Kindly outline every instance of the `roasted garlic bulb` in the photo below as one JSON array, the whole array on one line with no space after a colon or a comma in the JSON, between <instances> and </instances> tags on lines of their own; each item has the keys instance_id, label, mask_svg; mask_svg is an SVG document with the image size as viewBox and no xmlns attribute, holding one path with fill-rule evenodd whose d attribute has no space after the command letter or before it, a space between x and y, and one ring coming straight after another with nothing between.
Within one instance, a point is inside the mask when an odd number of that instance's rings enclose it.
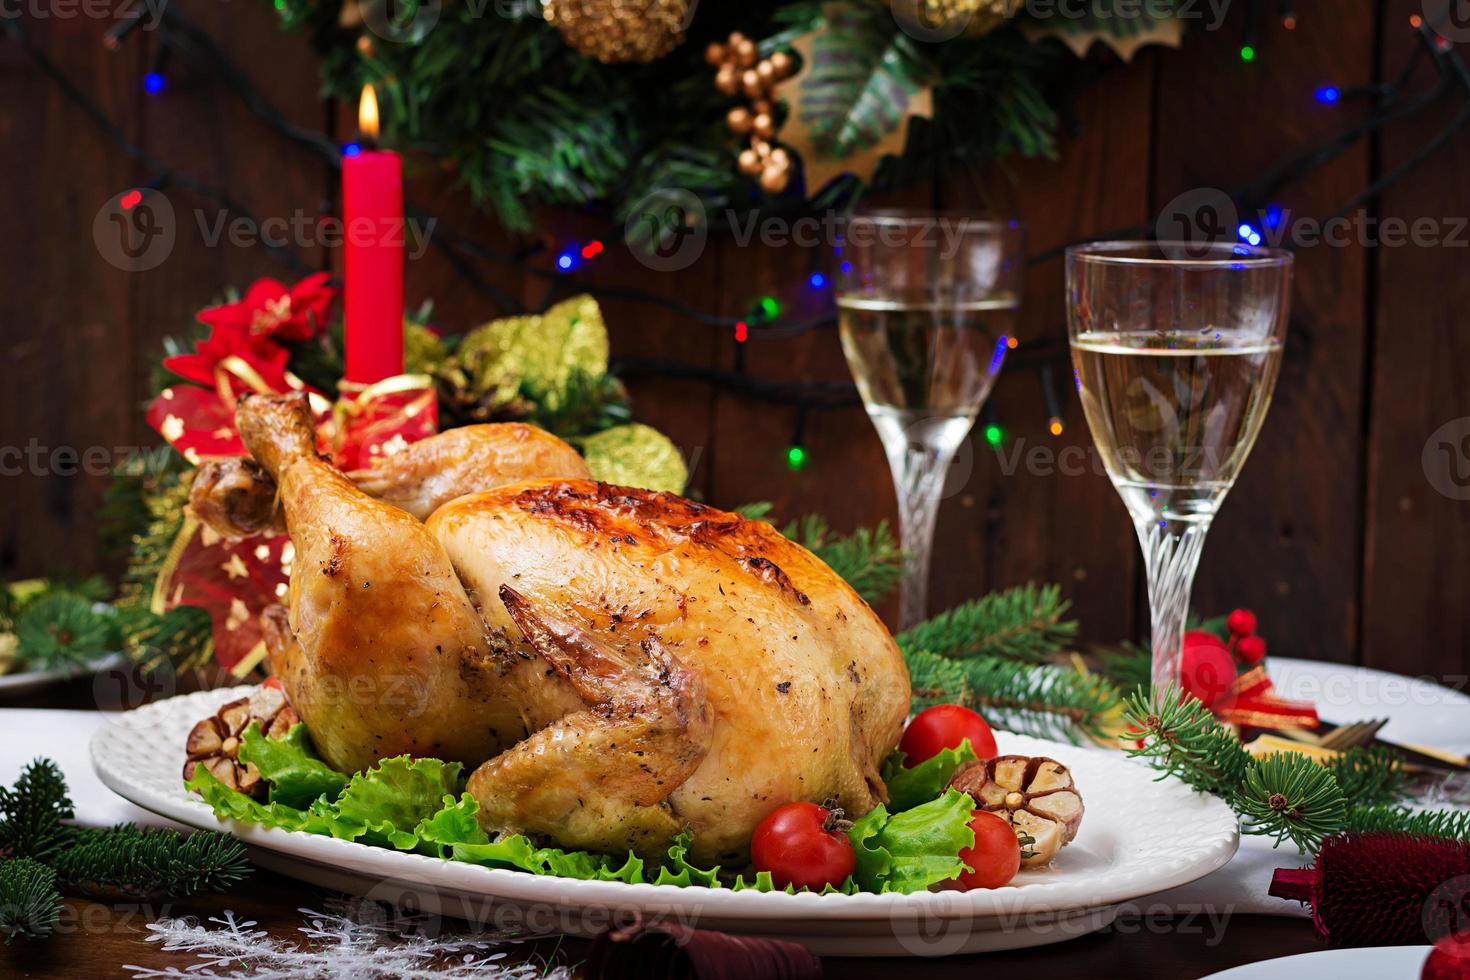
<instances>
[{"instance_id":1,"label":"roasted garlic bulb","mask_svg":"<svg viewBox=\"0 0 1470 980\"><path fill-rule=\"evenodd\" d=\"M249 696L225 704L214 715L201 720L191 729L186 744L187 758L182 772L186 781L193 777L196 767L201 764L221 783L248 795L258 795L265 787L258 769L251 763L239 761L240 738L252 722L259 722L263 734L272 738L283 737L300 719L279 688L262 686Z\"/></svg>"},{"instance_id":2,"label":"roasted garlic bulb","mask_svg":"<svg viewBox=\"0 0 1470 980\"><path fill-rule=\"evenodd\" d=\"M960 766L951 777L950 786L970 795L980 808L1006 819L1017 832L1034 839L1023 851L1022 867L1044 866L1054 859L1059 850L1076 837L1084 809L1083 802L1066 767L1051 758L1007 755L988 761L973 761Z\"/></svg>"}]
</instances>

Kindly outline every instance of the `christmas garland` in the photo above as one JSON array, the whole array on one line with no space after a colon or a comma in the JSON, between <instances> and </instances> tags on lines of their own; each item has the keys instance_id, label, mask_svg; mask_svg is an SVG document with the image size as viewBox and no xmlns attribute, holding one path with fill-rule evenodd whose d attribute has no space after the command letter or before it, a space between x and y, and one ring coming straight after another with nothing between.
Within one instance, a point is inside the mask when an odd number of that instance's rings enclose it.
<instances>
[{"instance_id":1,"label":"christmas garland","mask_svg":"<svg viewBox=\"0 0 1470 980\"><path fill-rule=\"evenodd\" d=\"M385 107L386 141L452 162L471 195L513 229L528 230L535 207L601 205L621 224L653 194L676 188L694 195L707 211L840 199L858 183L887 185L932 175L953 162L973 166L1005 155L1050 156L1053 152L1068 47L1080 54L1099 39L1128 57L1142 42L1178 43L1183 28L1173 0L1143 6L1098 0L1068 16L1034 16L1015 0L814 0L698 6L691 0L614 3L586 0L486 4L409 0L390 15L381 0L274 0L285 28L304 30L321 58L326 93L354 105L364 83L374 84ZM788 180L800 160L804 181Z\"/></svg>"}]
</instances>

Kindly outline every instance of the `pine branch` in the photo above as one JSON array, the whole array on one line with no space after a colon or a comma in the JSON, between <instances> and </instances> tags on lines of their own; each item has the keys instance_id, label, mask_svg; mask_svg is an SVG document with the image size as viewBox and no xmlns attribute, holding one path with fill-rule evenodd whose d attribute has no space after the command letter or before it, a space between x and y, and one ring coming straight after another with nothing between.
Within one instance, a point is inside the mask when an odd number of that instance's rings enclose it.
<instances>
[{"instance_id":1,"label":"pine branch","mask_svg":"<svg viewBox=\"0 0 1470 980\"><path fill-rule=\"evenodd\" d=\"M15 858L0 863L0 933L4 934L7 946L16 937L31 939L46 937L52 933L59 919L62 899L55 887L55 874L51 869L36 861L25 858Z\"/></svg>"},{"instance_id":2,"label":"pine branch","mask_svg":"<svg viewBox=\"0 0 1470 980\"><path fill-rule=\"evenodd\" d=\"M788 525L782 531L783 535L807 547L850 585L863 599L871 604L881 601L897 584L902 575L902 550L890 531L886 521L881 521L874 529L860 528L845 536L833 536L824 519L817 515L810 515Z\"/></svg>"},{"instance_id":3,"label":"pine branch","mask_svg":"<svg viewBox=\"0 0 1470 980\"><path fill-rule=\"evenodd\" d=\"M30 667L37 669L60 669L86 666L105 654L116 639L110 612L99 612L91 599L63 589L52 589L28 604L15 618L14 627L20 658Z\"/></svg>"},{"instance_id":4,"label":"pine branch","mask_svg":"<svg viewBox=\"0 0 1470 980\"><path fill-rule=\"evenodd\" d=\"M1104 679L1079 673L1070 667L1021 663L1001 657L979 657L957 660L920 650L904 653L910 673L915 709L938 703L962 704L980 711L992 725L1002 729L1036 736L1080 742L1083 736L1101 735L1104 717L1119 705L1118 691Z\"/></svg>"},{"instance_id":5,"label":"pine branch","mask_svg":"<svg viewBox=\"0 0 1470 980\"><path fill-rule=\"evenodd\" d=\"M964 603L898 635L896 640L904 651L923 650L950 657L1001 656L1037 662L1068 645L1077 633L1077 622L1063 619L1071 603L1062 599L1059 585L1040 586L1030 583Z\"/></svg>"},{"instance_id":6,"label":"pine branch","mask_svg":"<svg viewBox=\"0 0 1470 980\"><path fill-rule=\"evenodd\" d=\"M74 816L74 808L59 768L50 759L39 759L26 766L12 787L0 787L0 854L12 858L24 857L47 862L65 843L69 832L62 822Z\"/></svg>"},{"instance_id":7,"label":"pine branch","mask_svg":"<svg viewBox=\"0 0 1470 980\"><path fill-rule=\"evenodd\" d=\"M1360 806L1398 803L1404 796L1405 776L1401 757L1384 746L1353 748L1327 761L1324 766L1333 774L1345 798Z\"/></svg>"},{"instance_id":8,"label":"pine branch","mask_svg":"<svg viewBox=\"0 0 1470 980\"><path fill-rule=\"evenodd\" d=\"M1127 698L1125 712L1135 729L1124 737L1142 743L1126 750L1131 757L1143 758L1154 768L1167 775L1175 776L1194 788L1231 800L1253 761L1232 733L1223 728L1200 702L1192 698L1181 699L1178 690L1171 687L1150 697L1142 687Z\"/></svg>"},{"instance_id":9,"label":"pine branch","mask_svg":"<svg viewBox=\"0 0 1470 980\"><path fill-rule=\"evenodd\" d=\"M1304 853L1315 850L1324 838L1342 829L1346 814L1345 799L1332 771L1306 756L1294 753L1277 753L1258 759L1248 768L1240 787L1231 800L1233 807L1247 819L1244 829L1249 833L1274 837L1277 845L1288 838Z\"/></svg>"},{"instance_id":10,"label":"pine branch","mask_svg":"<svg viewBox=\"0 0 1470 980\"><path fill-rule=\"evenodd\" d=\"M1377 831L1393 831L1470 841L1470 810L1449 810L1416 812L1402 805L1374 805L1357 805L1347 808L1343 829L1354 832Z\"/></svg>"},{"instance_id":11,"label":"pine branch","mask_svg":"<svg viewBox=\"0 0 1470 980\"><path fill-rule=\"evenodd\" d=\"M215 832L199 831L186 836L169 829L142 829L129 823L108 830L87 830L78 832L72 845L52 860L61 888L93 895L122 895L130 897L187 896L205 890L223 891L251 872L243 844L232 837Z\"/></svg>"}]
</instances>

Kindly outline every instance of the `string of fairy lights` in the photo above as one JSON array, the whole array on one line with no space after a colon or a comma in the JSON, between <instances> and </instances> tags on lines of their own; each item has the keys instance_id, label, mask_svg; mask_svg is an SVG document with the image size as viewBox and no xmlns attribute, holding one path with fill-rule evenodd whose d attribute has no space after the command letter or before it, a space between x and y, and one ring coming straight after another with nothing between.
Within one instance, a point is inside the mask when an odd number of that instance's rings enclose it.
<instances>
[{"instance_id":1,"label":"string of fairy lights","mask_svg":"<svg viewBox=\"0 0 1470 980\"><path fill-rule=\"evenodd\" d=\"M862 404L851 382L791 381L760 377L745 370L745 348L751 340L780 340L836 324L831 278L824 270L809 270L784 291L757 296L741 314L718 314L647 290L588 281L584 272L621 239L621 228L610 225L605 235L582 241L539 240L515 251L491 248L457 231L442 218L409 202L407 218L436 222L429 242L449 260L458 275L507 313L525 312L524 305L480 274L475 263L503 265L548 284L543 308L560 293L575 290L657 307L688 320L730 332L735 350L733 369L665 359L614 358L613 369L622 377L659 377L698 381L740 396L792 407L793 434L784 456L793 472L809 462L804 436L808 411L851 408ZM1258 246L1286 220L1286 213L1274 200L1280 191L1366 136L1459 94L1468 106L1404 162L1378 178L1329 216L1340 217L1367 202L1428 158L1470 122L1470 73L1451 40L1434 28L1447 21L1450 0L1436 11L1412 15L1407 24L1420 41L1391 80L1363 86L1318 85L1310 96L1326 107L1366 102L1367 111L1318 142L1277 162L1228 194L1241 214L1259 217L1240 221L1236 234L1241 243ZM351 142L339 146L328 134L295 125L268 100L212 37L170 3L155 11L137 0L102 37L105 48L117 51L147 16L156 16L156 48L140 84L149 98L165 97L169 89L168 65L173 54L218 78L270 131L313 154L333 170L361 147ZM26 33L21 18L0 18L2 29L114 145L152 175L145 188L181 187L251 221L251 214L226 189L177 170L138 146ZM1067 358L1065 335L1023 342L1006 335L997 344L996 357L1036 371L1047 416L1047 430L1058 438L1065 432L1065 416L1057 390L1057 365ZM1260 2L1250 3L1244 21L1239 57L1244 64L1261 59ZM1001 446L1007 434L989 401L979 430L990 445ZM274 257L298 274L316 270L291 249L265 243ZM1153 237L1151 222L1083 239ZM1426 58L1435 67L1436 82L1411 92L1409 82ZM1280 0L1276 12L1286 30L1298 26L1292 3ZM1065 244L1027 257L1031 265L1054 259L1067 248Z\"/></svg>"}]
</instances>

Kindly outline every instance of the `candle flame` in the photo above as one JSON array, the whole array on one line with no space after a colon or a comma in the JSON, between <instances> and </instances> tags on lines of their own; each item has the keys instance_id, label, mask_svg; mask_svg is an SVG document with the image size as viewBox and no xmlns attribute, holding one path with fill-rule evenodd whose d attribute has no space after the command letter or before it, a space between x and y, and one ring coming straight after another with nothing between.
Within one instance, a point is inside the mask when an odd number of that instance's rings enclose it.
<instances>
[{"instance_id":1,"label":"candle flame","mask_svg":"<svg viewBox=\"0 0 1470 980\"><path fill-rule=\"evenodd\" d=\"M370 83L363 87L360 99L358 116L359 120L359 129L363 136L369 139L376 139L379 134L379 112L375 89Z\"/></svg>"}]
</instances>

